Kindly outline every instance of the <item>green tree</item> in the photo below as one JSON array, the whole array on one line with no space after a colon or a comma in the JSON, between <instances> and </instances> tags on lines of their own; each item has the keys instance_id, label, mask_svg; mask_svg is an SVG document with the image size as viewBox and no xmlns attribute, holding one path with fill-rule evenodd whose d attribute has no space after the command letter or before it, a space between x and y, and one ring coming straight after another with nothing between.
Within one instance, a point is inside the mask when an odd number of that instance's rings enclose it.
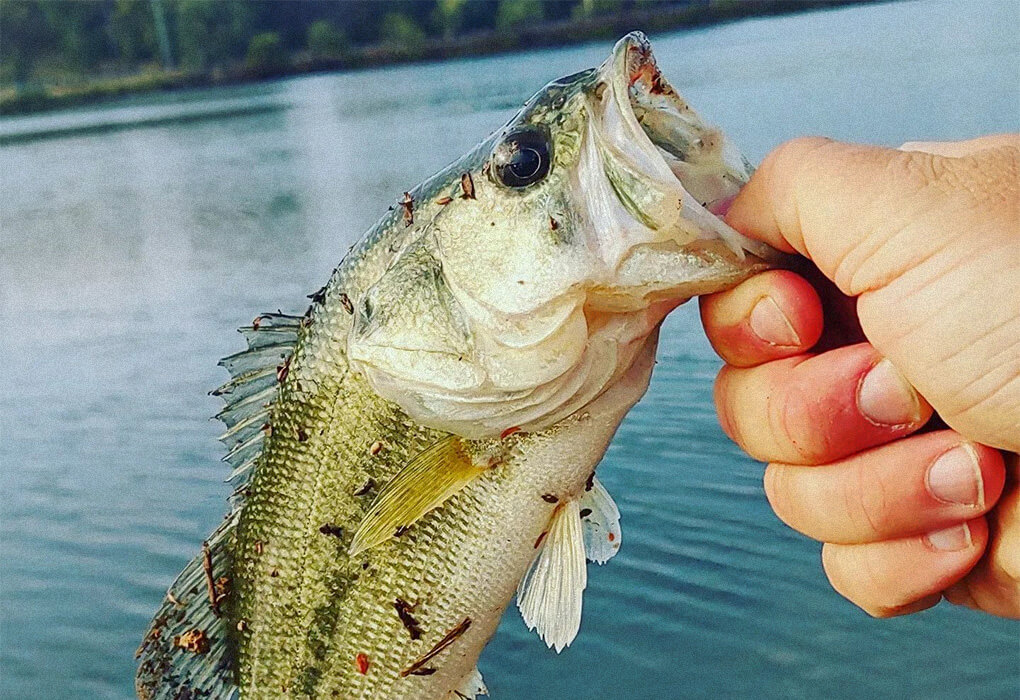
<instances>
[{"instance_id":1,"label":"green tree","mask_svg":"<svg viewBox=\"0 0 1020 700\"><path fill-rule=\"evenodd\" d=\"M155 59L158 49L155 26L150 2L138 0L116 0L109 22L109 32L118 50L118 58L123 62L130 64Z\"/></svg>"},{"instance_id":2,"label":"green tree","mask_svg":"<svg viewBox=\"0 0 1020 700\"><path fill-rule=\"evenodd\" d=\"M4 0L0 6L0 75L4 83L10 82L19 88L30 79L35 60L46 46L53 47L58 39L37 2L15 2Z\"/></svg>"},{"instance_id":3,"label":"green tree","mask_svg":"<svg viewBox=\"0 0 1020 700\"><path fill-rule=\"evenodd\" d=\"M382 21L380 31L383 42L410 52L418 51L426 38L424 32L411 18L404 14L392 12L385 15Z\"/></svg>"},{"instance_id":4,"label":"green tree","mask_svg":"<svg viewBox=\"0 0 1020 700\"><path fill-rule=\"evenodd\" d=\"M332 23L326 20L319 20L312 23L308 28L306 45L309 52L314 58L325 59L341 57L346 51L348 47L347 39Z\"/></svg>"},{"instance_id":5,"label":"green tree","mask_svg":"<svg viewBox=\"0 0 1020 700\"><path fill-rule=\"evenodd\" d=\"M277 73L287 65L287 57L279 34L272 32L265 32L253 36L249 44L246 56L246 64L249 70L257 75L266 76Z\"/></svg>"},{"instance_id":6,"label":"green tree","mask_svg":"<svg viewBox=\"0 0 1020 700\"><path fill-rule=\"evenodd\" d=\"M464 22L464 7L467 0L437 0L432 16L432 24L444 38L451 38L459 32Z\"/></svg>"},{"instance_id":7,"label":"green tree","mask_svg":"<svg viewBox=\"0 0 1020 700\"><path fill-rule=\"evenodd\" d=\"M252 7L248 3L235 0L179 0L174 7L176 20L178 53L183 64L191 68L202 69L244 56L249 40L253 32L253 18Z\"/></svg>"},{"instance_id":8,"label":"green tree","mask_svg":"<svg viewBox=\"0 0 1020 700\"><path fill-rule=\"evenodd\" d=\"M116 50L107 32L108 7L101 3L75 2L40 2L38 5L48 24L57 36L56 47L62 64L66 69L83 72L96 68L103 60L113 59L116 55ZM42 47L32 47L36 52Z\"/></svg>"},{"instance_id":9,"label":"green tree","mask_svg":"<svg viewBox=\"0 0 1020 700\"><path fill-rule=\"evenodd\" d=\"M526 24L532 24L540 21L544 18L543 6L541 0L502 0L499 4L497 12L496 27L502 30L506 30Z\"/></svg>"},{"instance_id":10,"label":"green tree","mask_svg":"<svg viewBox=\"0 0 1020 700\"><path fill-rule=\"evenodd\" d=\"M623 4L622 0L582 0L573 8L572 15L576 19L593 17L601 15L617 13L621 11Z\"/></svg>"}]
</instances>

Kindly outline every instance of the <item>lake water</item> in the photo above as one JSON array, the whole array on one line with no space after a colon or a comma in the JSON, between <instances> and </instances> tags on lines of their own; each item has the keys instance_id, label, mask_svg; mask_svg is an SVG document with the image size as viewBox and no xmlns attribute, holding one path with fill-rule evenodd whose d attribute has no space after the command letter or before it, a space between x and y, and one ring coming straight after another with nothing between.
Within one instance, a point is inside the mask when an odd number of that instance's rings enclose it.
<instances>
[{"instance_id":1,"label":"lake water","mask_svg":"<svg viewBox=\"0 0 1020 700\"><path fill-rule=\"evenodd\" d=\"M304 77L263 85L138 98L113 106L0 121L0 351L5 372L0 401L2 485L0 592L0 695L12 698L130 698L134 650L166 587L221 518L228 490L213 415L220 403L205 392L225 380L215 361L243 344L233 329L265 310L301 310L352 242L406 189L480 140L546 81L601 62L610 42L580 47L347 74ZM626 421L599 472L623 513L624 547L612 562L591 572L582 631L575 644L558 657L527 631L512 608L482 658L481 666L494 698L1016 698L1020 693L1020 626L945 605L905 619L872 621L829 589L819 564L819 546L787 529L770 514L761 487L762 466L742 456L717 427L710 397L717 362L698 328L696 309L688 305L667 323L652 389ZM911 139L956 139L1020 127L1020 4L1002 2L900 3L746 22L652 38L661 67L698 109L722 125L754 161L785 138L808 132L890 145Z\"/></svg>"}]
</instances>

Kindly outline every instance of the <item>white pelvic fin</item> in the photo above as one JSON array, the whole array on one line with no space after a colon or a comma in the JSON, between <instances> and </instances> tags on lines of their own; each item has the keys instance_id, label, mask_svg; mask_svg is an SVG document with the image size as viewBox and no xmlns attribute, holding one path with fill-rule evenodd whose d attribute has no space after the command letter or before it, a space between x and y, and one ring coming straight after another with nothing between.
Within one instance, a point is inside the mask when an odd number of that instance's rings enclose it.
<instances>
[{"instance_id":1,"label":"white pelvic fin","mask_svg":"<svg viewBox=\"0 0 1020 700\"><path fill-rule=\"evenodd\" d=\"M556 510L532 563L517 589L517 603L528 629L535 629L546 644L558 653L572 642L579 630L581 620L583 592L587 583L587 575L584 544L578 502L569 500Z\"/></svg>"},{"instance_id":2,"label":"white pelvic fin","mask_svg":"<svg viewBox=\"0 0 1020 700\"><path fill-rule=\"evenodd\" d=\"M584 545L587 559L601 565L605 563L618 552L622 542L619 509L610 495L597 478L593 478L591 487L579 501Z\"/></svg>"},{"instance_id":3,"label":"white pelvic fin","mask_svg":"<svg viewBox=\"0 0 1020 700\"><path fill-rule=\"evenodd\" d=\"M440 506L485 470L484 466L477 465L465 451L461 441L453 435L441 440L417 455L383 487L355 534L350 547L350 555L354 556L391 538L402 528L408 528L427 513Z\"/></svg>"},{"instance_id":4,"label":"white pelvic fin","mask_svg":"<svg viewBox=\"0 0 1020 700\"><path fill-rule=\"evenodd\" d=\"M465 678L461 685L447 695L447 700L474 700L478 695L488 696L488 690L483 680L480 672L476 666L472 670Z\"/></svg>"}]
</instances>

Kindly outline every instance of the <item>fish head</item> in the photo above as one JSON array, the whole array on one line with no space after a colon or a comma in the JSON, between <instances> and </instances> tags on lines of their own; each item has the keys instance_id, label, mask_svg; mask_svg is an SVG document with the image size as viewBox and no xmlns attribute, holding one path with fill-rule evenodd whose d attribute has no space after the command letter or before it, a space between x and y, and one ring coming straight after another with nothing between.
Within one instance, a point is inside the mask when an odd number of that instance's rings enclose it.
<instances>
[{"instance_id":1,"label":"fish head","mask_svg":"<svg viewBox=\"0 0 1020 700\"><path fill-rule=\"evenodd\" d=\"M402 218L392 217L394 254L360 299L348 341L348 356L380 395L397 403L418 422L470 438L494 437L515 429L538 431L582 409L627 372L669 311L695 295L725 290L766 267L774 252L732 230L718 217L752 173L750 165L718 130L705 123L663 78L644 35L635 32L621 39L602 67L553 81L526 103L516 116L469 154L407 195Z\"/></svg>"}]
</instances>

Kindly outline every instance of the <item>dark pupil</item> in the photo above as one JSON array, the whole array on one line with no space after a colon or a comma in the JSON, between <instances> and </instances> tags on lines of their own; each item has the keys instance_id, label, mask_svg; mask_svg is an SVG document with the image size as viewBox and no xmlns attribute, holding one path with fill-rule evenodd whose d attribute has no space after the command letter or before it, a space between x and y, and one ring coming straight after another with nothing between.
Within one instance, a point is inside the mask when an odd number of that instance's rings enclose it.
<instances>
[{"instance_id":1,"label":"dark pupil","mask_svg":"<svg viewBox=\"0 0 1020 700\"><path fill-rule=\"evenodd\" d=\"M515 176L522 180L528 180L536 175L539 171L542 165L542 157L540 153L533 148L521 147L512 155L509 166Z\"/></svg>"},{"instance_id":2,"label":"dark pupil","mask_svg":"<svg viewBox=\"0 0 1020 700\"><path fill-rule=\"evenodd\" d=\"M529 129L509 134L501 147L504 155L502 159L497 158L497 175L504 185L514 188L522 188L540 181L548 174L550 166L549 144L544 134Z\"/></svg>"}]
</instances>

